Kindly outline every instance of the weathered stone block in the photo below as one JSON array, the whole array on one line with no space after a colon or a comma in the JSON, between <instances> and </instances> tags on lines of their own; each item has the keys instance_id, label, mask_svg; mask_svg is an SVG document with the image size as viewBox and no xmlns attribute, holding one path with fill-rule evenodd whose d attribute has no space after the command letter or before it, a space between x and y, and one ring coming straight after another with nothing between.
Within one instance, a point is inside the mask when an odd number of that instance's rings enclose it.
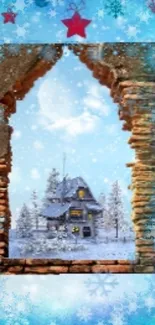
<instances>
[{"instance_id":1,"label":"weathered stone block","mask_svg":"<svg viewBox=\"0 0 155 325\"><path fill-rule=\"evenodd\" d=\"M7 267L7 272L6 270L7 274L12 274L10 273L14 274L23 273L23 266L12 266L10 267L11 266Z\"/></svg>"},{"instance_id":2,"label":"weathered stone block","mask_svg":"<svg viewBox=\"0 0 155 325\"><path fill-rule=\"evenodd\" d=\"M72 260L70 264L77 265L77 264L80 265L91 265L95 262L92 260L73 260L73 262Z\"/></svg>"},{"instance_id":3,"label":"weathered stone block","mask_svg":"<svg viewBox=\"0 0 155 325\"><path fill-rule=\"evenodd\" d=\"M134 272L137 273L155 273L155 267L153 266L147 266L139 265L134 267Z\"/></svg>"},{"instance_id":4,"label":"weathered stone block","mask_svg":"<svg viewBox=\"0 0 155 325\"><path fill-rule=\"evenodd\" d=\"M92 267L92 272L95 273L133 273L133 266L131 265L95 265L93 266Z\"/></svg>"},{"instance_id":5,"label":"weathered stone block","mask_svg":"<svg viewBox=\"0 0 155 325\"><path fill-rule=\"evenodd\" d=\"M6 125L4 125L0 124L0 157L2 157L7 154L9 145L9 127Z\"/></svg>"},{"instance_id":6,"label":"weathered stone block","mask_svg":"<svg viewBox=\"0 0 155 325\"><path fill-rule=\"evenodd\" d=\"M69 273L90 273L91 271L91 266L85 265L73 265L69 267Z\"/></svg>"},{"instance_id":7,"label":"weathered stone block","mask_svg":"<svg viewBox=\"0 0 155 325\"><path fill-rule=\"evenodd\" d=\"M99 260L101 261L96 261L95 264L100 265L113 265L117 264L117 260Z\"/></svg>"},{"instance_id":8,"label":"weathered stone block","mask_svg":"<svg viewBox=\"0 0 155 325\"><path fill-rule=\"evenodd\" d=\"M123 265L131 265L137 263L137 261L123 260L118 260L118 264Z\"/></svg>"},{"instance_id":9,"label":"weathered stone block","mask_svg":"<svg viewBox=\"0 0 155 325\"><path fill-rule=\"evenodd\" d=\"M3 258L2 262L3 260L3 265L6 266L22 266L26 264L26 260L24 259L15 259Z\"/></svg>"},{"instance_id":10,"label":"weathered stone block","mask_svg":"<svg viewBox=\"0 0 155 325\"><path fill-rule=\"evenodd\" d=\"M143 252L150 253L154 251L154 246L153 245L151 246L136 246L136 252L138 253L142 252L145 253Z\"/></svg>"},{"instance_id":11,"label":"weathered stone block","mask_svg":"<svg viewBox=\"0 0 155 325\"><path fill-rule=\"evenodd\" d=\"M32 266L30 267L25 267L24 269L24 273L28 273L45 274L54 274L67 273L68 271L68 267L66 266Z\"/></svg>"}]
</instances>

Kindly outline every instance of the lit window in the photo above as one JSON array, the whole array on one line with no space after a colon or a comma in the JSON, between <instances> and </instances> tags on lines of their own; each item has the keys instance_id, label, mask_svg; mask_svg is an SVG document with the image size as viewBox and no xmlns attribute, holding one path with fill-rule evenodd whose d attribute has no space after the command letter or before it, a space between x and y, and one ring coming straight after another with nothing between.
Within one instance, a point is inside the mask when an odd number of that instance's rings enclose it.
<instances>
[{"instance_id":1,"label":"lit window","mask_svg":"<svg viewBox=\"0 0 155 325\"><path fill-rule=\"evenodd\" d=\"M79 227L75 226L72 228L72 233L79 233L80 229Z\"/></svg>"},{"instance_id":2,"label":"lit window","mask_svg":"<svg viewBox=\"0 0 155 325\"><path fill-rule=\"evenodd\" d=\"M92 220L92 213L88 213L88 220Z\"/></svg>"},{"instance_id":3,"label":"lit window","mask_svg":"<svg viewBox=\"0 0 155 325\"><path fill-rule=\"evenodd\" d=\"M85 191L83 190L79 190L78 192L78 196L81 200L82 199L85 197Z\"/></svg>"},{"instance_id":4,"label":"lit window","mask_svg":"<svg viewBox=\"0 0 155 325\"><path fill-rule=\"evenodd\" d=\"M70 216L77 217L82 217L82 210L80 209L71 209L70 212Z\"/></svg>"}]
</instances>

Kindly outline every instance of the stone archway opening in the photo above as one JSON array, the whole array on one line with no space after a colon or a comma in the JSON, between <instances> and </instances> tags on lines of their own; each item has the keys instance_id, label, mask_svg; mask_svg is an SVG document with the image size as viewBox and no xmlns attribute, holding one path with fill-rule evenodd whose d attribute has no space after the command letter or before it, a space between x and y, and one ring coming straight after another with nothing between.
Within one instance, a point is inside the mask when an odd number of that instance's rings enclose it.
<instances>
[{"instance_id":1,"label":"stone archway opening","mask_svg":"<svg viewBox=\"0 0 155 325\"><path fill-rule=\"evenodd\" d=\"M92 78L91 73L72 52L69 57L62 57L50 71L43 77L36 81L33 87L22 101L17 101L17 114L12 115L10 122L14 129L14 133L20 129L22 132L22 138L25 138L24 143L25 149L23 150L22 141L16 139L12 142L13 162L12 171L17 173L18 178L18 169L22 178L23 170L27 177L27 183L21 180L21 183L17 185L17 194L12 194L16 186L15 182L11 177L10 192L10 204L12 212L12 225L16 214L15 209L15 204L20 213L22 207L21 203L31 203L30 197L33 188L43 198L41 191L45 187L44 183L47 175L44 172L44 167L49 168L56 167L61 173L63 153L61 146L56 150L52 138L56 136L53 129L49 133L49 126L59 122L60 124L63 117L63 110L60 114L57 95L63 92L62 85L63 79L69 91L71 78L74 86L75 94L78 93L77 81L83 82L85 78L89 84L89 88L83 83L83 92L79 105L80 107L83 102L82 96L88 97L88 89L92 89L92 93L89 99L93 97L93 92L92 84L99 91L99 95L106 99L102 103L104 108L107 101L108 110L101 115L99 120L103 120L101 125L95 122L95 130L85 133L80 129L78 133L78 127L73 132L73 126L74 120L72 117L72 125L68 125L68 134L74 139L67 145L64 140L63 147L70 146L70 151L66 151L67 155L66 172L71 178L81 176L88 185L98 202L101 191L105 192L108 210L109 193L112 189L113 182L120 178L119 184L122 191L121 196L122 205L126 208L122 220L118 221L118 244L116 239L115 221L109 222L110 216L106 214L107 219L105 223L106 227L101 224L100 235L96 232L100 240L100 244L95 252L93 246L90 253L91 242L86 251L89 258L119 258L127 258L132 259L134 255L134 235L123 222L127 229L122 230L123 218L129 223L130 210L130 200L127 187L129 183L128 177L126 171L125 163L131 159L131 152L127 151L126 141L128 136L124 139L121 138L121 122L118 121L117 110L117 104L113 104L107 87L100 85L96 79ZM37 130L31 132L31 125L37 124L37 115L44 107L44 113L49 112L46 108L46 104L35 100L35 96L40 98L45 93L45 99L53 115L56 113L56 106L59 113L59 120L48 117L49 123L43 127L40 125L39 135ZM44 145L44 149L37 152L35 157L28 147L33 147L33 141L42 139L40 137L41 133ZM15 250L16 246L14 236L10 236L10 257L16 257L21 256ZM125 146L125 151L129 157L119 158L119 154L118 150L119 146L118 141L122 143L121 147ZM110 134L107 129L111 126L110 123L117 123L112 125L117 126L118 133ZM30 165L34 172L34 184L31 192L24 188L26 187L32 188L30 169ZM43 160L42 152L46 152L46 145L49 149L42 165L41 176L39 162ZM29 241L27 240L28 245L25 249L21 249L23 257L27 255L27 250L31 255ZM71 150L76 149L76 154L77 162L70 164L72 157ZM60 144L59 135L61 130L58 129L55 141L58 145ZM91 107L89 116L89 120L96 117ZM68 110L66 106L63 102L68 101L64 92L62 105ZM43 257L46 254L40 250L35 256ZM83 149L79 147L81 141L88 146ZM69 100L73 109L73 117L75 109L74 101ZM18 122L19 119L24 122L22 130ZM81 228L80 238L86 237ZM75 68L76 78L70 74ZM94 230L88 237L94 238ZM29 120L27 117L28 110L31 111ZM76 220L80 225L81 215L78 220L76 215ZM85 130L87 127L88 122L85 118ZM63 135L66 135L66 126L63 130ZM20 200L17 199L19 190L20 188ZM50 143L47 140L47 131L49 135ZM74 227L75 216L71 221ZM54 238L54 232L48 236ZM34 120L33 115L36 114L36 123ZM51 155L51 166L48 164ZM62 258L69 259L69 253L68 256ZM42 129L46 128L46 134ZM25 129L29 129L28 135ZM105 141L107 134L109 139ZM100 149L100 155L96 153ZM27 157L30 157L26 165ZM94 152L92 157L89 153ZM60 251L59 257L63 256ZM57 90L54 88L56 82ZM30 108L33 102L33 109ZM107 233L110 227L110 234ZM32 144L30 146L30 136ZM87 159L87 164L83 161ZM79 257L83 253L79 252ZM59 160L56 158L59 154ZM22 245L20 238L20 247ZM118 168L122 171L119 173ZM88 246L89 242L84 245ZM79 113L81 117L81 109ZM63 49L65 54L66 49ZM33 252L34 257L36 252ZM83 252L84 259L85 252ZM19 170L19 164L21 165ZM38 252L39 248L37 244Z\"/></svg>"},{"instance_id":2,"label":"stone archway opening","mask_svg":"<svg viewBox=\"0 0 155 325\"><path fill-rule=\"evenodd\" d=\"M150 69L145 62L144 57L148 50L146 45L137 45L137 52L140 56L125 55L125 48L126 44L108 44L90 45L77 45L69 45L69 47L80 59L84 63L93 71L93 75L98 79L100 83L108 86L111 90L111 95L116 103L120 105L119 114L120 119L125 121L123 129L133 132L132 133L129 143L136 152L136 162L127 164L127 167L132 167L132 179L131 190L133 191L132 206L132 217L136 238L136 247L137 257L144 263L149 260L150 262L154 261L154 240L152 222L154 219L154 181L155 177L154 156L154 121L153 116L154 81ZM10 114L15 112L16 102L17 99L23 99L25 95L33 85L34 81L49 70L53 65L62 55L62 49L63 45L55 44L53 47L56 54L51 61L42 59L41 53L44 49L42 45L38 46L29 46L26 48L23 44L20 54L16 53L14 57L9 60L5 60L1 66L1 73L3 74L6 68L8 75L4 84L1 88L1 110L2 114L0 131L4 140L0 142L1 149L0 170L1 174L2 190L0 191L1 205L0 215L3 226L0 235L1 244L0 249L0 256L8 257L8 231L10 223L10 218L9 201L7 189L9 181L8 174L11 169L11 150L9 142L12 130L7 124ZM97 59L90 58L90 51L93 47L97 54ZM4 51L9 59L9 46L4 46ZM29 49L30 58L22 62L28 49ZM151 231L152 236L147 238L146 234ZM20 63L17 70L17 62Z\"/></svg>"}]
</instances>

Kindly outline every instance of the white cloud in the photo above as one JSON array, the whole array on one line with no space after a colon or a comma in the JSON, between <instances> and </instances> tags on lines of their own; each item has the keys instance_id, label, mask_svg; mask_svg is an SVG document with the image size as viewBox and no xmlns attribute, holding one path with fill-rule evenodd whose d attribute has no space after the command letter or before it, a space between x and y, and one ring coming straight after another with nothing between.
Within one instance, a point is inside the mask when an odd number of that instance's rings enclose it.
<instances>
[{"instance_id":1,"label":"white cloud","mask_svg":"<svg viewBox=\"0 0 155 325\"><path fill-rule=\"evenodd\" d=\"M35 140L37 141L34 141L33 145L36 150L42 150L44 147L43 143L41 141Z\"/></svg>"},{"instance_id":2,"label":"white cloud","mask_svg":"<svg viewBox=\"0 0 155 325\"><path fill-rule=\"evenodd\" d=\"M34 179L39 179L40 178L40 174L37 168L33 168L31 171L31 178Z\"/></svg>"},{"instance_id":3,"label":"white cloud","mask_svg":"<svg viewBox=\"0 0 155 325\"><path fill-rule=\"evenodd\" d=\"M86 97L83 100L83 102L87 109L91 110L93 113L98 114L104 116L108 116L110 113L110 107L106 102L104 98L104 95L108 93L109 95L109 90L105 87L101 87L101 85L97 85L93 83L87 85L88 90L87 93Z\"/></svg>"},{"instance_id":4,"label":"white cloud","mask_svg":"<svg viewBox=\"0 0 155 325\"><path fill-rule=\"evenodd\" d=\"M76 98L74 94L70 92L68 88L61 82L57 80L53 81L47 78L41 85L38 92L39 109L38 120L39 123L43 128L52 132L53 130L65 132L69 136L76 136L85 133L93 132L97 125L99 121L99 117L94 113L85 109L81 112L77 114L76 106L74 106L76 102Z\"/></svg>"},{"instance_id":5,"label":"white cloud","mask_svg":"<svg viewBox=\"0 0 155 325\"><path fill-rule=\"evenodd\" d=\"M47 126L47 129L50 130L65 130L69 136L76 136L84 133L88 133L93 131L95 129L98 118L94 115L89 114L91 113L85 112L77 117L71 117L67 119L63 118L61 118L58 120L52 125Z\"/></svg>"}]
</instances>

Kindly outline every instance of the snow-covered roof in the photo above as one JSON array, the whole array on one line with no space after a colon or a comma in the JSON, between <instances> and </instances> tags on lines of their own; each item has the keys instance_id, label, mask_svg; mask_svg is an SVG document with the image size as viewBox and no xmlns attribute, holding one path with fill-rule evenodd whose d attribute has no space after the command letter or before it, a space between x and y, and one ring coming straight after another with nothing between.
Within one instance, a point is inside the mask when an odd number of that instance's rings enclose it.
<instances>
[{"instance_id":1,"label":"snow-covered roof","mask_svg":"<svg viewBox=\"0 0 155 325\"><path fill-rule=\"evenodd\" d=\"M101 206L102 205L91 203L86 203L86 207L88 210L101 212L103 209Z\"/></svg>"},{"instance_id":2,"label":"snow-covered roof","mask_svg":"<svg viewBox=\"0 0 155 325\"><path fill-rule=\"evenodd\" d=\"M48 217L57 218L64 214L66 212L67 212L71 205L70 203L64 203L66 204L58 203L52 203L50 206L43 210L41 214L43 215L41 216Z\"/></svg>"},{"instance_id":3,"label":"snow-covered roof","mask_svg":"<svg viewBox=\"0 0 155 325\"><path fill-rule=\"evenodd\" d=\"M64 198L72 198L76 193L79 187L80 188L88 188L92 196L93 198L93 196L90 190L88 185L87 184L83 179L82 177L78 177L71 179L67 179L58 184L56 191L56 195L55 193L54 198L61 199L62 195L63 195Z\"/></svg>"}]
</instances>

